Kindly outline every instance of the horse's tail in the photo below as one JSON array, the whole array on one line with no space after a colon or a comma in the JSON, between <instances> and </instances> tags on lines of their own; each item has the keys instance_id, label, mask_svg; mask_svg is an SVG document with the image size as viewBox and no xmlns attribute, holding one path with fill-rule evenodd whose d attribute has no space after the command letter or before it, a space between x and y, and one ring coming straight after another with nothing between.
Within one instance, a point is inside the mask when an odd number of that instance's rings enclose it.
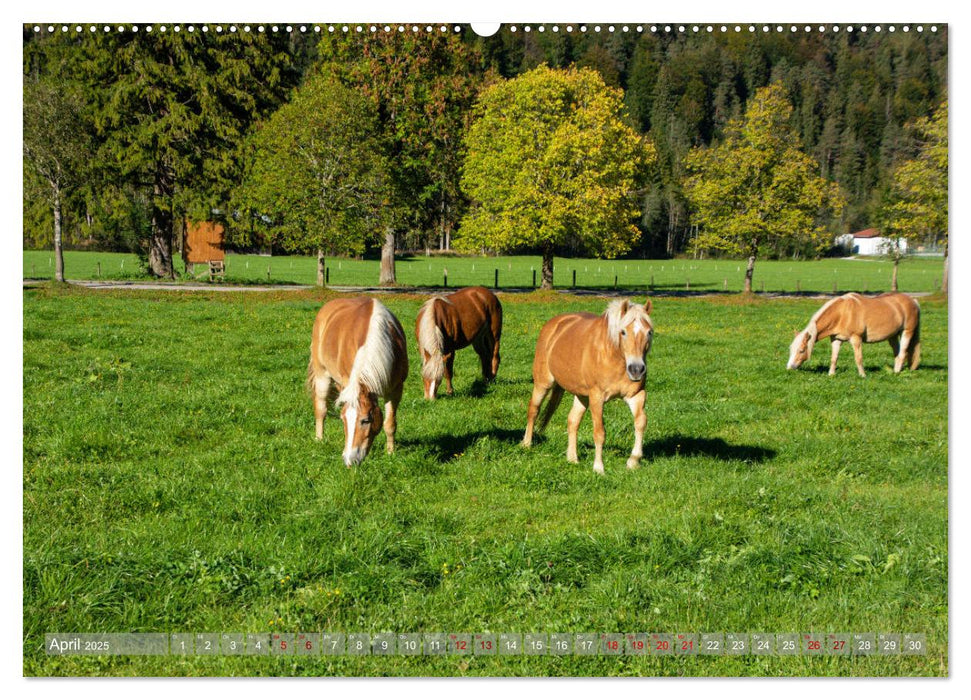
<instances>
[{"instance_id":1,"label":"horse's tail","mask_svg":"<svg viewBox=\"0 0 971 700\"><path fill-rule=\"evenodd\" d=\"M435 304L444 301L438 297L434 297L424 303L419 311L421 318L419 324L418 340L420 355L422 362L422 375L425 380L439 383L444 375L443 351L444 337L435 320Z\"/></svg>"},{"instance_id":2,"label":"horse's tail","mask_svg":"<svg viewBox=\"0 0 971 700\"><path fill-rule=\"evenodd\" d=\"M919 365L921 357L920 326L920 309L918 305L917 310L917 323L908 348L908 353L910 358L909 369L916 370Z\"/></svg>"},{"instance_id":3,"label":"horse's tail","mask_svg":"<svg viewBox=\"0 0 971 700\"><path fill-rule=\"evenodd\" d=\"M558 385L554 385L551 391L547 402L537 426L537 432L539 433L543 431L549 422L560 403L563 396L564 391L562 387Z\"/></svg>"},{"instance_id":4,"label":"horse's tail","mask_svg":"<svg viewBox=\"0 0 971 700\"><path fill-rule=\"evenodd\" d=\"M308 393L313 393L315 389L315 379L316 375L314 367L313 357L311 355L307 370L307 377L305 387Z\"/></svg>"}]
</instances>

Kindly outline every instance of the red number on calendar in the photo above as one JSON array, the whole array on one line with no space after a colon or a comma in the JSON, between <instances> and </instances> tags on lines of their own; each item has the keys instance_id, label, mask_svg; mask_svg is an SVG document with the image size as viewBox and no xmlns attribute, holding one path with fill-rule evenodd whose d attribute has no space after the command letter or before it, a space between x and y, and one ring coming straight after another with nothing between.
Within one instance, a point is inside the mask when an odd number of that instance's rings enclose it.
<instances>
[{"instance_id":1,"label":"red number on calendar","mask_svg":"<svg viewBox=\"0 0 971 700\"><path fill-rule=\"evenodd\" d=\"M816 651L821 649L821 643L817 640L810 640L808 643L808 650L812 651Z\"/></svg>"},{"instance_id":2,"label":"red number on calendar","mask_svg":"<svg viewBox=\"0 0 971 700\"><path fill-rule=\"evenodd\" d=\"M666 651L670 648L668 640L658 640L656 646L656 650Z\"/></svg>"},{"instance_id":3,"label":"red number on calendar","mask_svg":"<svg viewBox=\"0 0 971 700\"><path fill-rule=\"evenodd\" d=\"M490 650L494 647L491 640L482 640L480 643L480 648L484 649L485 650Z\"/></svg>"},{"instance_id":4,"label":"red number on calendar","mask_svg":"<svg viewBox=\"0 0 971 700\"><path fill-rule=\"evenodd\" d=\"M630 643L631 647L635 650L644 650L644 644L642 640L631 640Z\"/></svg>"},{"instance_id":5,"label":"red number on calendar","mask_svg":"<svg viewBox=\"0 0 971 700\"><path fill-rule=\"evenodd\" d=\"M840 651L844 649L845 641L843 640L834 640L832 650Z\"/></svg>"},{"instance_id":6,"label":"red number on calendar","mask_svg":"<svg viewBox=\"0 0 971 700\"><path fill-rule=\"evenodd\" d=\"M456 648L461 651L465 651L467 647L467 644L465 640L460 640L456 641Z\"/></svg>"}]
</instances>

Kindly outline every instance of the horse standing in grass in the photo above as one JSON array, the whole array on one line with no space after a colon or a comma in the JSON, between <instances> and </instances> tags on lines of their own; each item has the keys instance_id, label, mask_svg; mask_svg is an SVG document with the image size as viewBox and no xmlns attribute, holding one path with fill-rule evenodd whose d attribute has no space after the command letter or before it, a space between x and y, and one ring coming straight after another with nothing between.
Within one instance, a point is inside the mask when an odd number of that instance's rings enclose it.
<instances>
[{"instance_id":1,"label":"horse standing in grass","mask_svg":"<svg viewBox=\"0 0 971 700\"><path fill-rule=\"evenodd\" d=\"M313 329L307 385L312 394L316 421L316 439L321 441L328 404L336 393L345 432L344 464L349 467L360 463L368 453L374 438L383 426L387 439L387 453L393 452L397 408L402 396L403 384L408 372L407 346L404 331L398 319L377 300L366 297L335 299L325 304L318 313ZM385 399L383 418L379 398Z\"/></svg>"},{"instance_id":2,"label":"horse standing in grass","mask_svg":"<svg viewBox=\"0 0 971 700\"><path fill-rule=\"evenodd\" d=\"M485 287L467 287L446 296L433 297L423 304L417 315L415 331L422 363L422 374L425 398L434 400L444 375L447 395L453 395L452 377L455 352L471 344L480 358L482 375L487 382L493 380L497 373L500 361L500 343L502 328L502 307L496 296Z\"/></svg>"},{"instance_id":3,"label":"horse standing in grass","mask_svg":"<svg viewBox=\"0 0 971 700\"><path fill-rule=\"evenodd\" d=\"M906 363L912 371L918 367L920 360L920 307L914 299L903 293L890 293L868 298L854 292L830 300L813 315L805 329L797 332L791 346L787 369L796 369L809 358L816 342L827 337L832 337L832 349L829 374L834 376L841 343L848 340L853 348L859 376L865 376L862 360L862 344L889 341L895 358L893 371L898 374Z\"/></svg>"},{"instance_id":4,"label":"horse standing in grass","mask_svg":"<svg viewBox=\"0 0 971 700\"><path fill-rule=\"evenodd\" d=\"M534 423L544 398L552 392L537 429L542 432L560 402L564 391L574 394L574 402L568 418L568 461L577 463L577 433L579 424L587 408L591 411L595 449L594 471L602 474L604 470L602 455L605 434L603 422L603 404L612 398L622 397L628 405L634 417L635 439L633 449L627 464L628 469L636 468L643 454L643 435L647 420L644 410L645 396L646 355L652 346L653 328L649 313L653 304L648 300L644 306L624 300L611 301L603 315L587 313L570 313L557 316L546 323L540 333L533 364L533 393L530 401L523 446L531 447Z\"/></svg>"}]
</instances>

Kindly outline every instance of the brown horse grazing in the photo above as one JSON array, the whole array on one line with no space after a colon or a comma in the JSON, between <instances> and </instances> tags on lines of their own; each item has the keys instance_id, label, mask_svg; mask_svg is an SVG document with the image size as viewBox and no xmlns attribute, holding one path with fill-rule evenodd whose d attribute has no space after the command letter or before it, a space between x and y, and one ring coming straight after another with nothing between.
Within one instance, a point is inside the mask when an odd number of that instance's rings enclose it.
<instances>
[{"instance_id":1,"label":"brown horse grazing","mask_svg":"<svg viewBox=\"0 0 971 700\"><path fill-rule=\"evenodd\" d=\"M894 372L899 374L905 363L914 371L920 363L920 308L914 299L903 293L890 293L868 298L854 292L830 300L813 315L805 329L797 332L791 346L787 369L795 369L809 359L816 341L832 336L832 350L829 374L834 375L841 343L848 339L853 348L859 376L865 376L862 360L862 344L888 340L895 357Z\"/></svg>"},{"instance_id":2,"label":"brown horse grazing","mask_svg":"<svg viewBox=\"0 0 971 700\"><path fill-rule=\"evenodd\" d=\"M652 342L653 328L649 313L652 307L650 299L642 306L625 300L612 301L602 316L588 313L570 313L557 316L546 323L540 333L533 364L533 391L529 406L526 431L523 441L525 447L531 447L534 422L545 397L552 389L552 394L537 429L541 432L557 407L565 390L574 394L574 403L568 418L568 461L577 463L577 433L579 424L588 406L591 410L595 448L594 471L602 474L604 470L602 455L605 434L603 422L603 404L612 398L623 397L634 417L635 437L633 449L626 466L630 469L636 468L643 454L643 434L647 421L644 411L646 366L645 359Z\"/></svg>"},{"instance_id":3,"label":"brown horse grazing","mask_svg":"<svg viewBox=\"0 0 971 700\"><path fill-rule=\"evenodd\" d=\"M408 372L407 346L403 329L396 317L377 300L366 297L335 299L325 304L318 313L313 328L307 384L313 396L316 425L316 439L321 441L328 403L338 391L336 403L340 406L345 435L344 462L347 467L360 463L368 453L374 438L382 427L382 413L378 398L385 398L383 426L387 439L387 453L393 452L397 408L402 396L403 384Z\"/></svg>"},{"instance_id":4,"label":"brown horse grazing","mask_svg":"<svg viewBox=\"0 0 971 700\"><path fill-rule=\"evenodd\" d=\"M487 381L493 380L497 373L500 361L500 342L502 327L502 307L496 296L485 287L469 287L457 291L447 296L436 296L424 303L418 312L415 329L421 359L425 398L434 400L444 375L446 383L446 394L453 395L452 377L455 352L471 344L480 358L483 378Z\"/></svg>"}]
</instances>

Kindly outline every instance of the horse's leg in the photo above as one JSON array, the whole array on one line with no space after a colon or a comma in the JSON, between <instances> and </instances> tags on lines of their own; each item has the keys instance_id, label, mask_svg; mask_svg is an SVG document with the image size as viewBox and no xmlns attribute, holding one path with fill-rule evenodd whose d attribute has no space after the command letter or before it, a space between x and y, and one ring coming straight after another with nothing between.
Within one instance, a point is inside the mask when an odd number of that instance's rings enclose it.
<instances>
[{"instance_id":1,"label":"horse's leg","mask_svg":"<svg viewBox=\"0 0 971 700\"><path fill-rule=\"evenodd\" d=\"M403 387L403 383L393 390L393 392L386 402L384 409L385 417L383 427L387 440L386 451L390 454L394 452L395 446L396 420L396 412L402 396Z\"/></svg>"},{"instance_id":2,"label":"horse's leg","mask_svg":"<svg viewBox=\"0 0 971 700\"><path fill-rule=\"evenodd\" d=\"M894 374L899 373L903 368L910 346L913 333L905 330L901 333L898 353L895 351Z\"/></svg>"},{"instance_id":3,"label":"horse's leg","mask_svg":"<svg viewBox=\"0 0 971 700\"><path fill-rule=\"evenodd\" d=\"M332 379L330 375L325 373L321 376L315 376L313 380L313 392L316 432L316 440L323 440L323 428L328 406L332 384Z\"/></svg>"},{"instance_id":4,"label":"horse's leg","mask_svg":"<svg viewBox=\"0 0 971 700\"><path fill-rule=\"evenodd\" d=\"M568 439L567 458L568 462L574 463L578 463L577 446L577 439L578 429L583 416L587 408L587 400L578 396L574 396L574 402L568 417Z\"/></svg>"},{"instance_id":5,"label":"horse's leg","mask_svg":"<svg viewBox=\"0 0 971 700\"><path fill-rule=\"evenodd\" d=\"M528 409L526 431L522 443L523 447L531 447L533 435L534 425L542 403L550 389L555 385L551 380L549 384L540 383L534 380L534 386Z\"/></svg>"},{"instance_id":6,"label":"horse's leg","mask_svg":"<svg viewBox=\"0 0 971 700\"><path fill-rule=\"evenodd\" d=\"M491 316L491 333L490 335L492 356L491 361L491 378L494 379L497 375L500 362L500 345L502 329L502 314L500 309L498 313Z\"/></svg>"},{"instance_id":7,"label":"horse's leg","mask_svg":"<svg viewBox=\"0 0 971 700\"><path fill-rule=\"evenodd\" d=\"M446 384L446 394L450 396L453 395L453 388L452 384L453 368L455 353L453 352L443 356L444 372Z\"/></svg>"},{"instance_id":8,"label":"horse's leg","mask_svg":"<svg viewBox=\"0 0 971 700\"><path fill-rule=\"evenodd\" d=\"M834 336L832 340L831 357L831 361L829 371L829 375L835 375L838 357L842 343L843 342Z\"/></svg>"},{"instance_id":9,"label":"horse's leg","mask_svg":"<svg viewBox=\"0 0 971 700\"><path fill-rule=\"evenodd\" d=\"M593 434L595 446L595 452L594 471L599 474L603 474L604 470L603 459L602 455L605 438L605 432L603 418L603 409L604 401L602 396L595 393L588 397L593 425Z\"/></svg>"},{"instance_id":10,"label":"horse's leg","mask_svg":"<svg viewBox=\"0 0 971 700\"><path fill-rule=\"evenodd\" d=\"M647 421L646 414L644 411L646 392L642 389L641 391L626 400L634 419L635 439L631 455L627 462L627 469L633 469L639 467L639 462L643 455L643 436Z\"/></svg>"},{"instance_id":11,"label":"horse's leg","mask_svg":"<svg viewBox=\"0 0 971 700\"><path fill-rule=\"evenodd\" d=\"M865 377L866 375L863 365L862 358L862 338L856 335L850 336L850 342L853 348L855 361L858 369L858 372L861 377Z\"/></svg>"},{"instance_id":12,"label":"horse's leg","mask_svg":"<svg viewBox=\"0 0 971 700\"><path fill-rule=\"evenodd\" d=\"M491 381L494 377L494 373L491 372L493 345L492 340L487 330L481 333L474 342L473 346L480 360L482 378L486 381Z\"/></svg>"}]
</instances>

